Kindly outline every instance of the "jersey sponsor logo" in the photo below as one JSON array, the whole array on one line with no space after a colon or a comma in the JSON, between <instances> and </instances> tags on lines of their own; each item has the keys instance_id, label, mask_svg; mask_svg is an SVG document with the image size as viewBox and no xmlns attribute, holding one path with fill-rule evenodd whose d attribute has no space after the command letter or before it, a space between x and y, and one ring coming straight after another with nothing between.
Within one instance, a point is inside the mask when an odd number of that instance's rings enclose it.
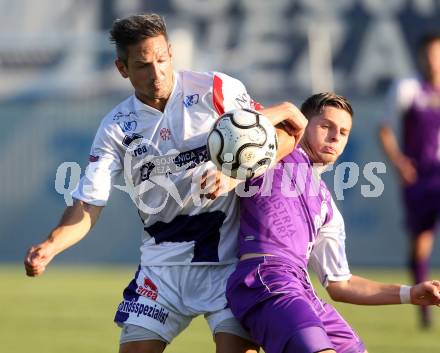
<instances>
[{"instance_id":1,"label":"jersey sponsor logo","mask_svg":"<svg viewBox=\"0 0 440 353\"><path fill-rule=\"evenodd\" d=\"M248 94L247 93L243 93L239 95L235 98L236 103L242 108L248 108L251 104L251 100Z\"/></svg>"},{"instance_id":2,"label":"jersey sponsor logo","mask_svg":"<svg viewBox=\"0 0 440 353\"><path fill-rule=\"evenodd\" d=\"M137 127L137 122L135 121L125 121L123 122L119 122L118 124L124 133L126 132L135 131Z\"/></svg>"},{"instance_id":3,"label":"jersey sponsor logo","mask_svg":"<svg viewBox=\"0 0 440 353\"><path fill-rule=\"evenodd\" d=\"M164 325L169 315L169 311L165 310L164 308L160 307L156 304L150 305L140 303L135 300L130 301L128 300L124 300L119 304L118 308L118 312L122 313L131 314L136 314L136 317L142 316L151 318L159 322Z\"/></svg>"},{"instance_id":4,"label":"jersey sponsor logo","mask_svg":"<svg viewBox=\"0 0 440 353\"><path fill-rule=\"evenodd\" d=\"M143 137L140 141L133 141L128 147L124 157L124 177L125 185L115 185L116 188L128 193L140 211L146 214L156 214L162 211L170 197L181 207L184 207L183 200L177 187L175 181L180 179L178 175L175 179L171 174L179 174L197 166L197 167L209 169L210 165L202 163L208 160L208 155L206 146L201 146L190 151L186 151L181 153L175 149L171 149L164 156L153 142ZM167 193L163 194L162 203L158 206L151 207L145 203L142 195L156 187L158 187ZM196 186L196 179L200 178L198 172L193 175L189 174L182 175L184 178L189 177L193 178L193 184L191 184L191 194L195 206L201 206L201 197L197 187L193 188L192 185ZM143 146L147 145L148 152L136 161L133 156L133 151ZM139 135L126 135L124 144L127 144Z\"/></svg>"},{"instance_id":5,"label":"jersey sponsor logo","mask_svg":"<svg viewBox=\"0 0 440 353\"><path fill-rule=\"evenodd\" d=\"M150 299L154 301L157 299L159 292L157 287L151 279L145 276L143 286L138 286L136 290L136 292L140 295Z\"/></svg>"},{"instance_id":6,"label":"jersey sponsor logo","mask_svg":"<svg viewBox=\"0 0 440 353\"><path fill-rule=\"evenodd\" d=\"M115 113L113 116L113 121L119 121L121 118L126 117L124 118L129 118L133 115L135 118L136 116L135 112L131 111L127 113L119 112Z\"/></svg>"},{"instance_id":7,"label":"jersey sponsor logo","mask_svg":"<svg viewBox=\"0 0 440 353\"><path fill-rule=\"evenodd\" d=\"M129 147L133 141L134 141L138 139L142 139L143 137L142 135L135 133L134 133L130 135L125 135L123 139L122 144L127 147Z\"/></svg>"},{"instance_id":8,"label":"jersey sponsor logo","mask_svg":"<svg viewBox=\"0 0 440 353\"><path fill-rule=\"evenodd\" d=\"M98 156L93 155L89 155L89 157L88 161L94 163L92 162L96 162L98 161L100 157Z\"/></svg>"},{"instance_id":9,"label":"jersey sponsor logo","mask_svg":"<svg viewBox=\"0 0 440 353\"><path fill-rule=\"evenodd\" d=\"M149 179L153 175L168 175L191 169L202 163L208 161L208 155L206 146L202 146L194 149L176 154L176 153L163 156L154 157L141 167L141 180L144 181Z\"/></svg>"},{"instance_id":10,"label":"jersey sponsor logo","mask_svg":"<svg viewBox=\"0 0 440 353\"><path fill-rule=\"evenodd\" d=\"M194 94L186 96L183 102L184 106L187 108L192 106L196 104L198 104L199 100L199 94Z\"/></svg>"},{"instance_id":11,"label":"jersey sponsor logo","mask_svg":"<svg viewBox=\"0 0 440 353\"><path fill-rule=\"evenodd\" d=\"M171 130L168 128L164 128L166 127L162 128L161 128L159 133L160 137L163 141L168 140L170 139L171 135Z\"/></svg>"},{"instance_id":12,"label":"jersey sponsor logo","mask_svg":"<svg viewBox=\"0 0 440 353\"><path fill-rule=\"evenodd\" d=\"M191 150L179 153L175 158L174 161L177 166L181 167L185 165L188 165L186 169L190 169L193 168L199 164L204 162L208 160L208 154L206 146L202 146Z\"/></svg>"},{"instance_id":13,"label":"jersey sponsor logo","mask_svg":"<svg viewBox=\"0 0 440 353\"><path fill-rule=\"evenodd\" d=\"M148 149L146 145L140 145L138 148L134 149L132 153L133 157L137 157L148 152Z\"/></svg>"}]
</instances>

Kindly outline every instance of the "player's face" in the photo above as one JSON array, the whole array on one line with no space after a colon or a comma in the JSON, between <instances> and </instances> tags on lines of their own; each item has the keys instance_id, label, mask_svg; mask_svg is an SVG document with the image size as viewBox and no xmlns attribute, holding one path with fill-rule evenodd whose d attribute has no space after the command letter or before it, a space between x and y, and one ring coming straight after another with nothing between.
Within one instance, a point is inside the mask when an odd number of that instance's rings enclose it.
<instances>
[{"instance_id":1,"label":"player's face","mask_svg":"<svg viewBox=\"0 0 440 353\"><path fill-rule=\"evenodd\" d=\"M322 114L311 117L306 128L304 136L304 142L311 155L312 162L326 164L334 163L342 153L347 143L349 134L352 126L352 118L350 114L344 110L329 106L323 108Z\"/></svg>"},{"instance_id":2,"label":"player's face","mask_svg":"<svg viewBox=\"0 0 440 353\"><path fill-rule=\"evenodd\" d=\"M425 61L425 69L427 74L431 77L435 75L436 76L440 75L440 40L436 40L427 45L424 59Z\"/></svg>"},{"instance_id":3,"label":"player's face","mask_svg":"<svg viewBox=\"0 0 440 353\"><path fill-rule=\"evenodd\" d=\"M159 109L164 106L172 91L174 79L173 77L172 56L171 47L163 35L158 35L160 36L147 38L136 44L128 47L128 57L126 65L118 59L115 64L124 78L129 78L135 90L137 96L142 102Z\"/></svg>"}]
</instances>

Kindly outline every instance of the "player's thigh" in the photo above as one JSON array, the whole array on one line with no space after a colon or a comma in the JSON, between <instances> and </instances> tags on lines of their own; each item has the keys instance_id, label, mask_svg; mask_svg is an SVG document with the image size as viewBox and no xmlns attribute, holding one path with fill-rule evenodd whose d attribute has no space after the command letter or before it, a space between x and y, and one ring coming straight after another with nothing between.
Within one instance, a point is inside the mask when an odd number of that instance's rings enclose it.
<instances>
[{"instance_id":1,"label":"player's thigh","mask_svg":"<svg viewBox=\"0 0 440 353\"><path fill-rule=\"evenodd\" d=\"M233 334L228 333L224 332L219 332L215 334L216 353L254 353L259 352L259 347L254 343L246 339Z\"/></svg>"},{"instance_id":2,"label":"player's thigh","mask_svg":"<svg viewBox=\"0 0 440 353\"><path fill-rule=\"evenodd\" d=\"M148 340L146 341L134 341L122 343L120 345L119 353L162 353L166 347L166 343L160 340Z\"/></svg>"},{"instance_id":3,"label":"player's thigh","mask_svg":"<svg viewBox=\"0 0 440 353\"><path fill-rule=\"evenodd\" d=\"M120 339L120 353L161 353L165 348L168 342L162 337L156 333L146 328L140 326L128 324L124 324L122 327Z\"/></svg>"},{"instance_id":4,"label":"player's thigh","mask_svg":"<svg viewBox=\"0 0 440 353\"><path fill-rule=\"evenodd\" d=\"M324 303L323 308L320 312L320 317L324 325L327 334L337 352L350 352L363 353L366 349L364 344L358 335L336 310L333 306L327 303Z\"/></svg>"}]
</instances>

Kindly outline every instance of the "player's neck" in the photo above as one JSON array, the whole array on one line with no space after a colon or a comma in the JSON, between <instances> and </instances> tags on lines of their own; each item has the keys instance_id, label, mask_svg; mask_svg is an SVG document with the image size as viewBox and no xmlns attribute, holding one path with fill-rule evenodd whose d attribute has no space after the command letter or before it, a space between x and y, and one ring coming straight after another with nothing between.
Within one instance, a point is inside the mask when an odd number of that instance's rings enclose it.
<instances>
[{"instance_id":1,"label":"player's neck","mask_svg":"<svg viewBox=\"0 0 440 353\"><path fill-rule=\"evenodd\" d=\"M175 79L174 74L171 85L171 86L168 93L166 97L154 99L155 98L152 99L147 96L140 93L136 91L135 92L136 97L143 103L161 112L164 112L166 104L171 96L174 88Z\"/></svg>"},{"instance_id":2,"label":"player's neck","mask_svg":"<svg viewBox=\"0 0 440 353\"><path fill-rule=\"evenodd\" d=\"M300 141L300 145L301 147L307 155L310 160L313 164L317 163L317 157L309 146L305 138L303 137L304 138Z\"/></svg>"},{"instance_id":3,"label":"player's neck","mask_svg":"<svg viewBox=\"0 0 440 353\"><path fill-rule=\"evenodd\" d=\"M148 99L137 96L138 99L143 103L159 111L164 112L165 107L169 97L165 99Z\"/></svg>"},{"instance_id":4,"label":"player's neck","mask_svg":"<svg viewBox=\"0 0 440 353\"><path fill-rule=\"evenodd\" d=\"M332 163L323 163L319 158L313 151L309 146L306 140L304 138L300 141L300 145L309 158L312 164L312 168L314 172L314 175L320 178L320 175L324 172L330 167Z\"/></svg>"},{"instance_id":5,"label":"player's neck","mask_svg":"<svg viewBox=\"0 0 440 353\"><path fill-rule=\"evenodd\" d=\"M430 80L429 81L432 87L437 88L435 89L440 89L440 73L437 75L435 75L431 76Z\"/></svg>"},{"instance_id":6,"label":"player's neck","mask_svg":"<svg viewBox=\"0 0 440 353\"><path fill-rule=\"evenodd\" d=\"M136 91L135 95L138 100L144 104L161 112L163 112L171 94L166 98L164 98L152 99Z\"/></svg>"},{"instance_id":7,"label":"player's neck","mask_svg":"<svg viewBox=\"0 0 440 353\"><path fill-rule=\"evenodd\" d=\"M428 73L430 72L425 72L423 75L424 78L426 82L428 82L430 86L434 87L432 88L440 89L440 72L436 73L434 72Z\"/></svg>"}]
</instances>

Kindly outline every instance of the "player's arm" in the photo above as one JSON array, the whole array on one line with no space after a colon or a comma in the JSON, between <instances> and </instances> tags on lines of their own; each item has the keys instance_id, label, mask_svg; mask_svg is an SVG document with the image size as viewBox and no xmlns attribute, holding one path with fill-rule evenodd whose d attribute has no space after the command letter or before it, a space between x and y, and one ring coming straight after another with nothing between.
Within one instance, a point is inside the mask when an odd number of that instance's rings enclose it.
<instances>
[{"instance_id":1,"label":"player's arm","mask_svg":"<svg viewBox=\"0 0 440 353\"><path fill-rule=\"evenodd\" d=\"M417 173L415 168L412 162L401 150L398 143L395 135L391 127L387 124L383 124L379 129L379 138L383 147L384 152L398 172L401 180L405 184L411 184L415 182L417 178Z\"/></svg>"},{"instance_id":2,"label":"player's arm","mask_svg":"<svg viewBox=\"0 0 440 353\"><path fill-rule=\"evenodd\" d=\"M374 281L361 277L353 275L349 280L343 281L329 281L326 288L331 298L336 301L364 305L377 305L392 304L409 303L419 305L440 305L440 282L435 280L423 282L411 287L394 284L387 284Z\"/></svg>"},{"instance_id":3,"label":"player's arm","mask_svg":"<svg viewBox=\"0 0 440 353\"><path fill-rule=\"evenodd\" d=\"M72 206L67 207L58 225L49 235L46 241L31 247L27 253L24 262L27 276L37 276L43 273L46 267L49 263L56 255L80 241L90 230L94 225L98 219L103 207L91 205L77 199Z\"/></svg>"},{"instance_id":4,"label":"player's arm","mask_svg":"<svg viewBox=\"0 0 440 353\"><path fill-rule=\"evenodd\" d=\"M412 161L404 154L399 146L394 130L398 125L402 123L402 118L409 108L416 96L419 86L418 80L410 79L395 82L390 88L384 109L384 118L379 130L379 139L383 147L384 152L396 169L403 184L411 184L415 182L417 178L417 173Z\"/></svg>"},{"instance_id":5,"label":"player's arm","mask_svg":"<svg viewBox=\"0 0 440 353\"><path fill-rule=\"evenodd\" d=\"M283 102L260 110L261 113L267 117L276 128L279 144L277 154L277 162L292 152L299 142L303 135L308 122L304 115L302 113L294 104L287 102Z\"/></svg>"}]
</instances>

